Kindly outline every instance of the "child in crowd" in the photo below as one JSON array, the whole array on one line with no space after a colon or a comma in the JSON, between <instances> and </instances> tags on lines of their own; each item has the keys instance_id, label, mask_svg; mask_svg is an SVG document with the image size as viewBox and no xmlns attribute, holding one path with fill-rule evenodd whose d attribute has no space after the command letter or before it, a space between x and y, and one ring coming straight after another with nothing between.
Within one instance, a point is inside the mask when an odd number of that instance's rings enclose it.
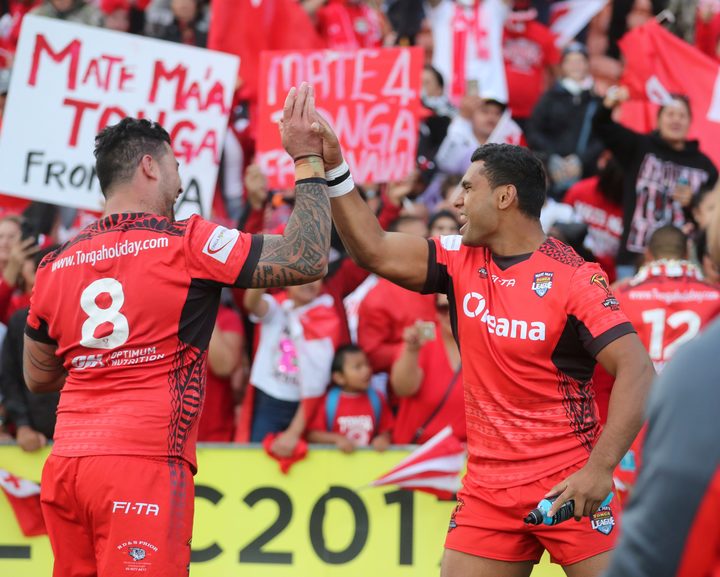
<instances>
[{"instance_id":1,"label":"child in crowd","mask_svg":"<svg viewBox=\"0 0 720 577\"><path fill-rule=\"evenodd\" d=\"M390 444L393 418L390 408L383 396L370 386L372 372L367 356L361 348L355 345L346 345L338 348L332 363L332 386L323 399L309 424L307 438L309 442L334 444L345 453L351 453L357 447L371 446L378 451L384 451Z\"/></svg>"},{"instance_id":2,"label":"child in crowd","mask_svg":"<svg viewBox=\"0 0 720 577\"><path fill-rule=\"evenodd\" d=\"M250 442L261 442L270 434L276 435L272 443L272 452L282 457L288 457L293 453L306 427L305 407L301 401L316 399L318 403L325 392L331 370L333 356L339 340L340 322L331 296L322 293L322 280L288 287L285 294L267 295L264 289L248 289L244 296L244 303L252 321L261 327L258 345L253 359L250 380L252 386Z\"/></svg>"}]
</instances>

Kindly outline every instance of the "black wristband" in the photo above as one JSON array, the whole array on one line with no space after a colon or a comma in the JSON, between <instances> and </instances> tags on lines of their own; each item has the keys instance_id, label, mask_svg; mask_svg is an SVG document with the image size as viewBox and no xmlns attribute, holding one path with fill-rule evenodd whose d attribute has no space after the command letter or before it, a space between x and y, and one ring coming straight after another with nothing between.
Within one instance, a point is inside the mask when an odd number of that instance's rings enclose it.
<instances>
[{"instance_id":1,"label":"black wristband","mask_svg":"<svg viewBox=\"0 0 720 577\"><path fill-rule=\"evenodd\" d=\"M293 161L296 162L303 159L314 157L318 158L322 161L322 156L318 154L303 154L305 155L300 155L296 157L293 157Z\"/></svg>"}]
</instances>

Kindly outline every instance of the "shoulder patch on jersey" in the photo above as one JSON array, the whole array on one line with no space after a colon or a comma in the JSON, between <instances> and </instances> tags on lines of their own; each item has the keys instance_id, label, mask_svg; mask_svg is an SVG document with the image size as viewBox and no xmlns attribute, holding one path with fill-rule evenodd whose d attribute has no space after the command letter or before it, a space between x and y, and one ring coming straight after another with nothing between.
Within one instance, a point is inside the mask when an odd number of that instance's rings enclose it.
<instances>
[{"instance_id":1,"label":"shoulder patch on jersey","mask_svg":"<svg viewBox=\"0 0 720 577\"><path fill-rule=\"evenodd\" d=\"M583 265L586 261L581 257L569 246L553 238L548 237L538 250L541 253L561 263L574 268L578 268Z\"/></svg>"},{"instance_id":2,"label":"shoulder patch on jersey","mask_svg":"<svg viewBox=\"0 0 720 577\"><path fill-rule=\"evenodd\" d=\"M222 226L217 226L208 239L202 251L205 254L224 264L226 263L228 258L240 235L239 231L235 229L229 229Z\"/></svg>"},{"instance_id":3,"label":"shoulder patch on jersey","mask_svg":"<svg viewBox=\"0 0 720 577\"><path fill-rule=\"evenodd\" d=\"M459 251L462 245L462 235L444 235L439 237L441 246L448 251Z\"/></svg>"},{"instance_id":4,"label":"shoulder patch on jersey","mask_svg":"<svg viewBox=\"0 0 720 577\"><path fill-rule=\"evenodd\" d=\"M613 311L616 311L620 309L619 303L614 296L607 280L603 274L599 273L594 273L590 280L591 285L599 287L604 293L604 299L602 304L605 308L609 308Z\"/></svg>"}]
</instances>

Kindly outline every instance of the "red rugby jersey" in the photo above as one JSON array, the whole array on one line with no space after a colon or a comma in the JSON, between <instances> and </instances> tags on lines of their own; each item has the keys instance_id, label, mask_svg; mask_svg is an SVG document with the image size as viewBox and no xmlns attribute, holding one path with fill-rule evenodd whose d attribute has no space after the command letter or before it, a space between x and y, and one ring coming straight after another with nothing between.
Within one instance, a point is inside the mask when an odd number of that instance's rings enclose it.
<instances>
[{"instance_id":1,"label":"red rugby jersey","mask_svg":"<svg viewBox=\"0 0 720 577\"><path fill-rule=\"evenodd\" d=\"M678 347L697 336L702 329L720 313L720 288L705 282L699 268L687 261L657 260L643 267L629 283L618 287L616 291L624 311L636 329L654 364L657 372L661 371Z\"/></svg>"},{"instance_id":2,"label":"red rugby jersey","mask_svg":"<svg viewBox=\"0 0 720 577\"><path fill-rule=\"evenodd\" d=\"M68 373L60 399L52 453L62 456L111 455L141 455L182 457L196 468L195 447L198 420L204 396L207 349L219 306L221 288L226 285L248 286L262 247L262 236L250 235L216 225L197 216L177 223L153 214L131 213L110 215L88 226L80 234L44 259L38 269L26 333L41 342L54 343Z\"/></svg>"},{"instance_id":3,"label":"red rugby jersey","mask_svg":"<svg viewBox=\"0 0 720 577\"><path fill-rule=\"evenodd\" d=\"M540 479L586 459L600 432L592 382L595 357L609 342L634 331L610 290L605 275L597 264L586 262L569 247L554 239L547 239L536 252L511 258L493 257L488 248L463 246L460 235L430 239L430 264L424 292L446 292L451 302L451 318L460 346L463 369L469 458L467 484L493 488L513 487Z\"/></svg>"}]
</instances>

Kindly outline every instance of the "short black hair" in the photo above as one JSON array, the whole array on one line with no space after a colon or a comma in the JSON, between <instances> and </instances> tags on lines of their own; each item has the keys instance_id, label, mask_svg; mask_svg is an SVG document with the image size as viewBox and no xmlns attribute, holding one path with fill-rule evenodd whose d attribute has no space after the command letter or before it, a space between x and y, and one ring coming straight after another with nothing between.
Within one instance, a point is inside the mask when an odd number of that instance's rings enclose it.
<instances>
[{"instance_id":1,"label":"short black hair","mask_svg":"<svg viewBox=\"0 0 720 577\"><path fill-rule=\"evenodd\" d=\"M648 250L654 259L675 259L679 260L687 257L687 237L683 231L674 225L669 224L661 227L655 230L650 237L648 241Z\"/></svg>"},{"instance_id":2,"label":"short black hair","mask_svg":"<svg viewBox=\"0 0 720 577\"><path fill-rule=\"evenodd\" d=\"M692 119L692 109L689 97L687 95L679 93L670 93L670 99L667 103L660 106L658 110L657 116L658 120L664 110L674 102L678 101L683 103L685 105L689 115Z\"/></svg>"},{"instance_id":3,"label":"short black hair","mask_svg":"<svg viewBox=\"0 0 720 577\"><path fill-rule=\"evenodd\" d=\"M421 217L414 215L401 215L396 218L388 225L387 230L389 232L396 232L405 224L418 222L423 224L427 228L427 223L425 219Z\"/></svg>"},{"instance_id":4,"label":"short black hair","mask_svg":"<svg viewBox=\"0 0 720 577\"><path fill-rule=\"evenodd\" d=\"M445 84L444 79L441 73L435 68L429 64L424 65L424 70L431 72L435 77L440 87L444 89Z\"/></svg>"},{"instance_id":5,"label":"short black hair","mask_svg":"<svg viewBox=\"0 0 720 577\"><path fill-rule=\"evenodd\" d=\"M449 218L453 220L459 227L460 224L458 218L452 211L446 209L442 209L432 214L428 222L428 229L432 229L432 228L436 221L442 218Z\"/></svg>"},{"instance_id":6,"label":"short black hair","mask_svg":"<svg viewBox=\"0 0 720 577\"><path fill-rule=\"evenodd\" d=\"M94 153L96 160L96 172L102 192L107 197L108 190L117 183L130 181L143 156L148 154L154 157L161 157L165 152L164 143L171 145L170 137L166 130L159 124L145 119L138 119L126 117L117 124L105 128L96 136Z\"/></svg>"},{"instance_id":7,"label":"short black hair","mask_svg":"<svg viewBox=\"0 0 720 577\"><path fill-rule=\"evenodd\" d=\"M332 362L331 369L332 373L338 372L342 373L346 356L349 354L360 353L364 353L363 349L357 345L352 343L350 344L341 345L336 351Z\"/></svg>"},{"instance_id":8,"label":"short black hair","mask_svg":"<svg viewBox=\"0 0 720 577\"><path fill-rule=\"evenodd\" d=\"M472 154L471 162L484 161L484 173L493 188L505 184L513 184L517 190L519 207L521 212L530 217L539 219L541 211L546 199L546 174L542 161L531 151L525 147L507 144L500 144L490 143L480 147Z\"/></svg>"}]
</instances>

